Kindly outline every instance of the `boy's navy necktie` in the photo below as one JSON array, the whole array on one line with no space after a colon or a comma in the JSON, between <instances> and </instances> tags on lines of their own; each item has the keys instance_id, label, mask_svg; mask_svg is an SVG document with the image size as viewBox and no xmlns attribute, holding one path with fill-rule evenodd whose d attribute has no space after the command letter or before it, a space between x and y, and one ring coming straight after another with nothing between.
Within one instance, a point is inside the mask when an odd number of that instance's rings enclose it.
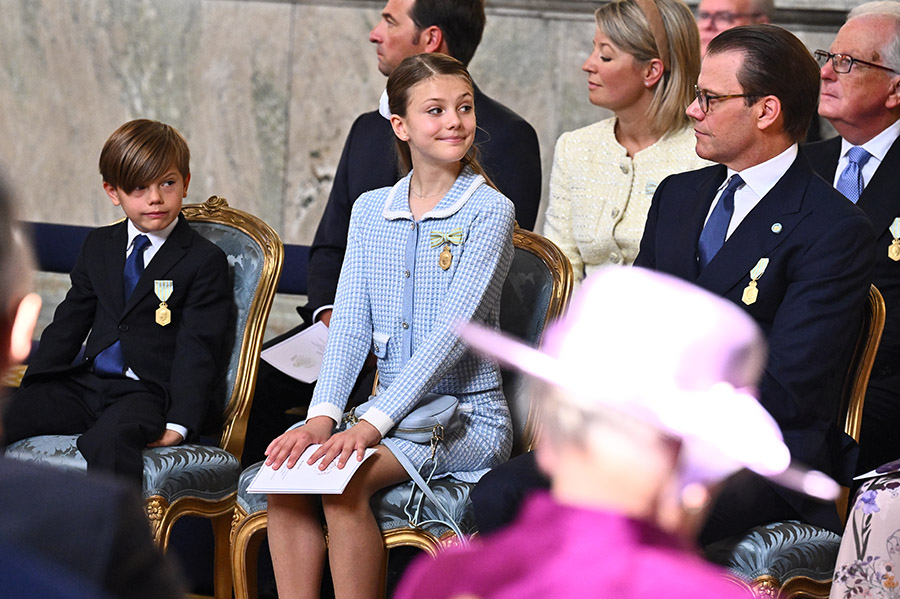
<instances>
[{"instance_id":1,"label":"boy's navy necktie","mask_svg":"<svg viewBox=\"0 0 900 599\"><path fill-rule=\"evenodd\" d=\"M854 203L857 202L863 190L863 186L862 169L872 154L861 147L853 146L848 152L848 162L845 168L840 175L836 184L836 189L844 195Z\"/></svg>"},{"instance_id":2,"label":"boy's navy necktie","mask_svg":"<svg viewBox=\"0 0 900 599\"><path fill-rule=\"evenodd\" d=\"M124 296L126 303L134 290L144 270L144 252L150 244L149 238L142 234L134 238L132 250L125 262L123 277ZM93 369L95 373L110 376L120 376L125 374L126 367L120 341L117 341L103 350L95 357Z\"/></svg>"},{"instance_id":3,"label":"boy's navy necktie","mask_svg":"<svg viewBox=\"0 0 900 599\"><path fill-rule=\"evenodd\" d=\"M701 270L705 268L720 249L724 243L734 210L734 194L737 188L744 184L740 175L734 174L720 197L700 235L698 246L699 261Z\"/></svg>"}]
</instances>

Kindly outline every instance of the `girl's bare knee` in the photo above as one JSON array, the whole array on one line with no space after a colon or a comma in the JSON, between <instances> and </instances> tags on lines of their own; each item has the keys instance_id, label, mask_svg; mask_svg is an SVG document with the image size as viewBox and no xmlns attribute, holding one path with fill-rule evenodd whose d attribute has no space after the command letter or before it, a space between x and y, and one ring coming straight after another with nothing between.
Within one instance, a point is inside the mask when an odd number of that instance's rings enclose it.
<instances>
[{"instance_id":1,"label":"girl's bare knee","mask_svg":"<svg viewBox=\"0 0 900 599\"><path fill-rule=\"evenodd\" d=\"M366 493L364 497L353 493L348 493L346 489L343 494L327 495L322 495L322 504L326 519L332 514L352 512L357 512L365 509L369 509L369 499L371 495Z\"/></svg>"},{"instance_id":2,"label":"girl's bare knee","mask_svg":"<svg viewBox=\"0 0 900 599\"><path fill-rule=\"evenodd\" d=\"M297 511L308 510L311 504L309 496L296 494L272 494L267 497L267 503L268 511Z\"/></svg>"}]
</instances>

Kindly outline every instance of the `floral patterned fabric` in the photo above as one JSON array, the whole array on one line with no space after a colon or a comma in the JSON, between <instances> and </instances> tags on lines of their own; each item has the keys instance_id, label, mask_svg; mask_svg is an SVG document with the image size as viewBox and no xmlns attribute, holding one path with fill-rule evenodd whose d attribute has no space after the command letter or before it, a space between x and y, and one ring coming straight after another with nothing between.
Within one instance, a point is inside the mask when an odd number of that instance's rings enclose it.
<instances>
[{"instance_id":1,"label":"floral patterned fabric","mask_svg":"<svg viewBox=\"0 0 900 599\"><path fill-rule=\"evenodd\" d=\"M900 564L900 471L867 480L857 494L845 529L836 564L830 599L868 598L875 599L900 599L900 585L896 569Z\"/></svg>"}]
</instances>

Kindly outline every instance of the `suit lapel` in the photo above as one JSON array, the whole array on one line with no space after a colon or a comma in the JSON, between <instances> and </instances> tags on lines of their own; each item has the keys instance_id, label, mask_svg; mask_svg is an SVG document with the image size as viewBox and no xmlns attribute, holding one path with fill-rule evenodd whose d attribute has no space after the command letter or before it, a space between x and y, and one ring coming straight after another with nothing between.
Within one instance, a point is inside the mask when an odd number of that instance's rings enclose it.
<instances>
[{"instance_id":1,"label":"suit lapel","mask_svg":"<svg viewBox=\"0 0 900 599\"><path fill-rule=\"evenodd\" d=\"M698 274L697 251L698 240L713 200L719 188L724 181L728 170L723 166L706 170L708 174L696 182L694 196L699 201L691 201L691 198L677 198L673 201L681 203L679 209L684 210L683 219L678 219L683 226L676 225L668 234L672 240L672 247L668 248L662 247L657 248L657 254L667 254L673 262L671 273L690 281L696 281Z\"/></svg>"},{"instance_id":2,"label":"suit lapel","mask_svg":"<svg viewBox=\"0 0 900 599\"><path fill-rule=\"evenodd\" d=\"M806 152L813 169L818 174L831 185L833 185L840 157L840 152L842 144L842 139L838 136L822 142L818 142L804 147L804 152Z\"/></svg>"},{"instance_id":3,"label":"suit lapel","mask_svg":"<svg viewBox=\"0 0 900 599\"><path fill-rule=\"evenodd\" d=\"M869 217L876 231L879 235L890 227L895 217L900 216L900 137L894 142L872 178L866 186L857 204Z\"/></svg>"},{"instance_id":4,"label":"suit lapel","mask_svg":"<svg viewBox=\"0 0 900 599\"><path fill-rule=\"evenodd\" d=\"M760 259L769 256L776 247L789 237L795 228L808 215L808 210L802 210L803 197L810 178L813 174L805 156L801 153L777 183L748 214L699 277L697 283L709 290L724 296L737 284L743 282ZM780 227L772 227L778 223ZM780 230L777 234L773 229Z\"/></svg>"},{"instance_id":5,"label":"suit lapel","mask_svg":"<svg viewBox=\"0 0 900 599\"><path fill-rule=\"evenodd\" d=\"M165 242L145 269L124 309L125 314L138 304L142 298L148 294L155 294L154 281L160 279L164 279L167 272L184 257L191 242L191 231L190 226L181 214L179 217L179 221Z\"/></svg>"}]
</instances>

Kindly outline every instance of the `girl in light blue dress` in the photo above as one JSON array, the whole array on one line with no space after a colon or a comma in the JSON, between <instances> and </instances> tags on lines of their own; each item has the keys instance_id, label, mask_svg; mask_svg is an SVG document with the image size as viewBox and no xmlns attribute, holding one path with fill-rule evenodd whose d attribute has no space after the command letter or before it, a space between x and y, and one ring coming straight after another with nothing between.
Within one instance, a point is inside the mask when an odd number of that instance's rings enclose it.
<instances>
[{"instance_id":1,"label":"girl in light blue dress","mask_svg":"<svg viewBox=\"0 0 900 599\"><path fill-rule=\"evenodd\" d=\"M389 77L387 88L391 122L402 160L411 172L394 186L365 193L355 203L323 363L306 423L276 438L266 451L268 465L292 467L308 445L322 443L308 461L311 465L321 458L321 469L336 459L339 469L351 459L361 460L365 449L376 446L377 452L359 467L343 494L320 496L328 531L328 556L336 597L378 597L384 554L381 532L368 502L379 489L410 479L405 468L381 442L386 435L418 467L431 455L430 445L394 438L390 431L430 392L458 397L461 425L438 444L436 476L449 475L471 483L510 455L512 431L498 367L467 352L454 331L458 321L471 320L498 327L501 290L513 256L514 205L489 184L474 155L475 115L472 80L461 62L440 54L423 54L406 59ZM284 597L318 597L326 549L316 495L273 495L268 496L268 534L279 594ZM343 413L354 381L370 351L378 358L379 386L372 405L352 428L341 427Z\"/></svg>"}]
</instances>

